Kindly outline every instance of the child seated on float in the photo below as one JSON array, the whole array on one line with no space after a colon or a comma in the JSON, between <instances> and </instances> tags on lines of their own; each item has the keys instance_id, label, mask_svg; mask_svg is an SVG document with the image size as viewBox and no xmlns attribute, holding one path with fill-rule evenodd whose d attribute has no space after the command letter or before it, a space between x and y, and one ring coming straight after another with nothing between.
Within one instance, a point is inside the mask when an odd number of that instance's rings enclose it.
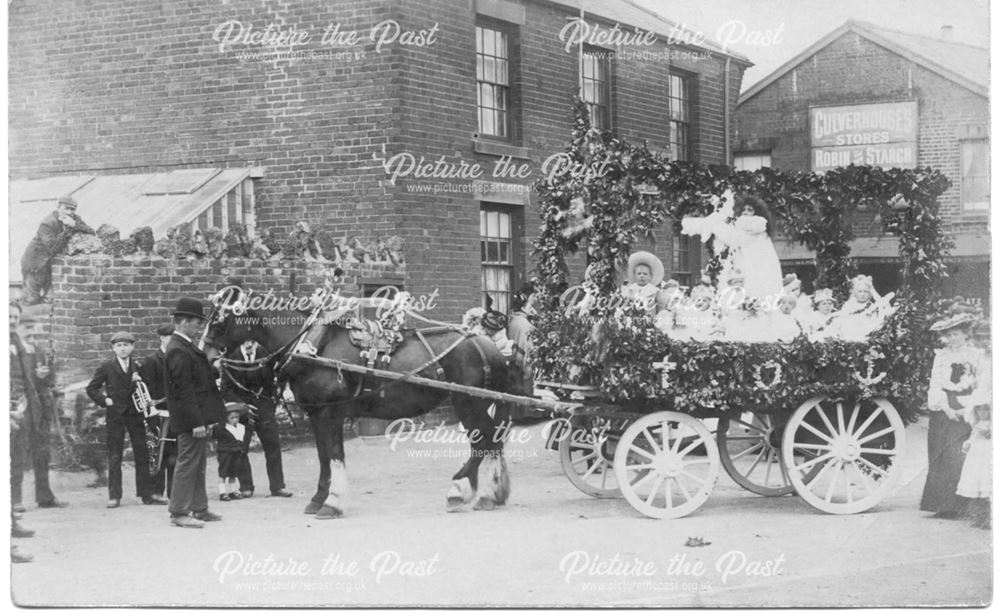
<instances>
[{"instance_id":1,"label":"child seated on float","mask_svg":"<svg viewBox=\"0 0 1000 613\"><path fill-rule=\"evenodd\" d=\"M795 316L799 302L797 294L787 293L780 297L777 310L771 313L771 336L774 341L785 343L790 343L804 333L798 320Z\"/></svg>"},{"instance_id":2,"label":"child seated on float","mask_svg":"<svg viewBox=\"0 0 1000 613\"><path fill-rule=\"evenodd\" d=\"M893 293L881 298L874 289L871 277L866 275L857 275L851 282L851 297L838 312L834 321L831 325L831 334L848 341L862 342L873 332L880 327L885 319L894 309L890 303Z\"/></svg>"},{"instance_id":3,"label":"child seated on float","mask_svg":"<svg viewBox=\"0 0 1000 613\"><path fill-rule=\"evenodd\" d=\"M684 293L677 281L671 279L665 283L665 289L659 291L656 296L656 315L654 319L654 323L655 327L665 334L670 334L674 328L676 313L684 300Z\"/></svg>"},{"instance_id":4,"label":"child seated on float","mask_svg":"<svg viewBox=\"0 0 1000 613\"><path fill-rule=\"evenodd\" d=\"M644 251L638 251L629 256L627 274L629 283L621 289L622 295L641 303L651 314L655 312L656 306L656 295L664 276L664 268L662 263L654 254Z\"/></svg>"},{"instance_id":5,"label":"child seated on float","mask_svg":"<svg viewBox=\"0 0 1000 613\"><path fill-rule=\"evenodd\" d=\"M690 290L690 297L677 306L674 315L674 325L670 334L671 338L681 341L689 341L705 342L719 339L721 335L721 329L715 308L715 293L708 281L703 279Z\"/></svg>"},{"instance_id":6,"label":"child seated on float","mask_svg":"<svg viewBox=\"0 0 1000 613\"><path fill-rule=\"evenodd\" d=\"M831 337L832 324L836 317L836 306L833 295L832 290L825 288L816 291L812 299L816 310L808 312L802 321L803 329L811 341L818 342Z\"/></svg>"}]
</instances>

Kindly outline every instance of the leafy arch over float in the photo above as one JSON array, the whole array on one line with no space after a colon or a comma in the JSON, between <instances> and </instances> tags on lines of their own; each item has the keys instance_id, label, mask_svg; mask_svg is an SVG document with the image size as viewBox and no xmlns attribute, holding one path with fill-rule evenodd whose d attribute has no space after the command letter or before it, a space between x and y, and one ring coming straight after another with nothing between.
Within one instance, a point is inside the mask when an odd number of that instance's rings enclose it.
<instances>
[{"instance_id":1,"label":"leafy arch over float","mask_svg":"<svg viewBox=\"0 0 1000 613\"><path fill-rule=\"evenodd\" d=\"M571 141L563 156L563 172L554 172L536 185L541 204L542 230L536 244L537 272L551 294L570 284L565 256L576 252L586 243L589 279L605 292L612 292L617 288L616 271L622 267L637 240L665 222L679 226L681 217L711 213L711 196L721 196L726 189L757 195L767 204L774 218L781 220L785 235L815 251L819 286L844 291L851 269L852 222L859 207L875 208L885 232L898 237L904 284L902 295L915 300L933 300L946 273L944 259L951 243L944 231L936 200L951 184L937 169L925 168L906 170L851 165L820 174L762 169L753 172L737 171L728 166L669 161L660 154L590 127L586 106L577 99Z\"/></svg>"}]
</instances>

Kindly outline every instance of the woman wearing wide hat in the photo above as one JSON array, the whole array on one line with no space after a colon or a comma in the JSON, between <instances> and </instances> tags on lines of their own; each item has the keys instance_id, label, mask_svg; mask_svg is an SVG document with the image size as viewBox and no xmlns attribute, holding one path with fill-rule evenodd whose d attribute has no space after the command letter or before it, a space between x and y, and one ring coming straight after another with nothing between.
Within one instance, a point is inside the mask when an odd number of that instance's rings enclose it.
<instances>
[{"instance_id":1,"label":"woman wearing wide hat","mask_svg":"<svg viewBox=\"0 0 1000 613\"><path fill-rule=\"evenodd\" d=\"M964 419L964 414L972 399L981 396L990 376L989 364L984 351L970 343L972 329L978 318L971 312L954 312L932 326L930 330L940 333L945 347L936 350L928 392L928 408L930 412L928 431L928 473L920 505L921 510L933 512L935 518L956 518L963 512L962 503L956 492L961 475L963 460L962 445L969 437L971 429Z\"/></svg>"}]
</instances>

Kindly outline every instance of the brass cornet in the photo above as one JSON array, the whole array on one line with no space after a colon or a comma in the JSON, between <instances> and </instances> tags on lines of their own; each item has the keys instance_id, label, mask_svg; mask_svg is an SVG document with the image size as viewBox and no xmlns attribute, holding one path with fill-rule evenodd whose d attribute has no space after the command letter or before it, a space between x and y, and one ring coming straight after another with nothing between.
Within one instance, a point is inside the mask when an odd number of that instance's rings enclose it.
<instances>
[{"instance_id":1,"label":"brass cornet","mask_svg":"<svg viewBox=\"0 0 1000 613\"><path fill-rule=\"evenodd\" d=\"M147 386L141 379L135 381L134 388L132 395L132 400L136 410L143 414L144 416L148 416L154 404Z\"/></svg>"}]
</instances>

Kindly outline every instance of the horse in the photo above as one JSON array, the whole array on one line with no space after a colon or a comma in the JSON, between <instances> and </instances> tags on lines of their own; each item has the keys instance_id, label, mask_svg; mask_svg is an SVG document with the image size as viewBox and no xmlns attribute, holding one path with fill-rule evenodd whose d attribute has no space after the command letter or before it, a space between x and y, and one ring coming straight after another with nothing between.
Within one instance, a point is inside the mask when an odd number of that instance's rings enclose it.
<instances>
[{"instance_id":1,"label":"horse","mask_svg":"<svg viewBox=\"0 0 1000 613\"><path fill-rule=\"evenodd\" d=\"M220 368L250 369L272 366L280 379L287 381L297 403L308 414L315 440L320 467L317 489L304 511L322 520L343 516L347 505L348 491L344 444L344 425L346 417L360 415L389 420L417 417L440 405L449 395L456 414L469 436L471 456L452 478L445 505L449 513L471 506L475 510L491 510L503 506L509 497L510 482L502 446L511 424L509 406L483 398L441 390L406 381L394 381L296 359L294 351L306 337L318 357L358 365L364 364L362 349L352 344L343 321L321 319L309 326L310 312L298 310L266 310L266 314L246 307L248 293L231 291L228 298L214 297L215 307L205 330L207 345L222 355L250 338L258 343L268 355L251 363L220 359ZM469 334L454 326L440 326L421 330L401 329L403 339L391 354L390 362L377 368L397 373L407 373L474 387L504 392L507 382L507 365L499 349L486 337ZM367 382L375 389L364 390Z\"/></svg>"}]
</instances>

